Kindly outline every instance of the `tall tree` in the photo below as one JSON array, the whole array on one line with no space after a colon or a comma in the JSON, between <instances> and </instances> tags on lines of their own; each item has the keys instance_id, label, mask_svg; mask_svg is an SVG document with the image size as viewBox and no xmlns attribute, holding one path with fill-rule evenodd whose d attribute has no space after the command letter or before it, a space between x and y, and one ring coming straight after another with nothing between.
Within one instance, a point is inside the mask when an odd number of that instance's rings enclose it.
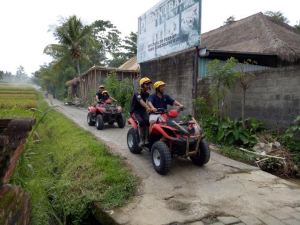
<instances>
[{"instance_id":1,"label":"tall tree","mask_svg":"<svg viewBox=\"0 0 300 225\"><path fill-rule=\"evenodd\" d=\"M58 43L49 45L44 49L44 53L50 55L53 59L50 64L42 66L39 71L35 74L35 81L39 83L46 88L53 94L62 99L66 93L65 82L73 78L76 73L79 75L84 71L94 65L108 65L109 59L120 53L122 41L120 37L120 33L114 25L110 21L98 20L90 24L84 25L75 15L66 19L63 19L55 29L54 35Z\"/></svg>"},{"instance_id":2,"label":"tall tree","mask_svg":"<svg viewBox=\"0 0 300 225\"><path fill-rule=\"evenodd\" d=\"M264 13L266 15L270 17L275 21L285 23L287 23L288 25L289 21L286 17L285 17L281 11L268 11Z\"/></svg>"},{"instance_id":3,"label":"tall tree","mask_svg":"<svg viewBox=\"0 0 300 225\"><path fill-rule=\"evenodd\" d=\"M120 38L121 33L110 21L98 20L91 25L93 29L93 33L96 41L98 42L102 52L103 52L106 66L107 65L109 65L111 60L108 60L108 58L113 58L117 57L117 56L120 51L122 39Z\"/></svg>"},{"instance_id":4,"label":"tall tree","mask_svg":"<svg viewBox=\"0 0 300 225\"><path fill-rule=\"evenodd\" d=\"M224 20L224 25L229 25L235 22L236 22L236 20L234 16L231 16L227 18L225 22Z\"/></svg>"},{"instance_id":5,"label":"tall tree","mask_svg":"<svg viewBox=\"0 0 300 225\"><path fill-rule=\"evenodd\" d=\"M123 41L123 45L122 46L126 52L124 53L125 55L128 59L133 57L136 56L137 52L137 33L131 32L128 37L127 35Z\"/></svg>"},{"instance_id":6,"label":"tall tree","mask_svg":"<svg viewBox=\"0 0 300 225\"><path fill-rule=\"evenodd\" d=\"M222 118L223 114L224 100L226 95L228 91L233 85L236 79L238 74L235 69L235 65L236 66L238 62L235 58L231 58L224 62L216 59L208 63L208 73L210 77L211 81L209 89L209 91L211 95L214 100L215 107L219 119Z\"/></svg>"},{"instance_id":7,"label":"tall tree","mask_svg":"<svg viewBox=\"0 0 300 225\"><path fill-rule=\"evenodd\" d=\"M67 58L71 57L71 58L75 63L78 75L81 75L80 62L83 58L88 58L84 53L83 49L84 49L88 42L88 38L90 37L91 33L91 26L83 25L80 19L75 16L71 16L59 26L56 29L54 35L60 44L53 44L49 45L45 48L44 52L54 57L54 58L58 58L58 61L62 61Z\"/></svg>"},{"instance_id":8,"label":"tall tree","mask_svg":"<svg viewBox=\"0 0 300 225\"><path fill-rule=\"evenodd\" d=\"M23 66L19 66L17 69L16 73L16 77L18 81L26 81L28 78L27 73L26 75L25 70Z\"/></svg>"},{"instance_id":9,"label":"tall tree","mask_svg":"<svg viewBox=\"0 0 300 225\"><path fill-rule=\"evenodd\" d=\"M250 59L247 60L243 62L245 63L241 64L241 69L240 73L237 74L238 82L240 86L242 89L243 94L242 101L241 114L243 127L245 128L245 112L246 100L246 96L247 92L251 85L251 84L255 79L255 75L252 73L246 71L247 65L252 64L257 64L257 62Z\"/></svg>"},{"instance_id":10,"label":"tall tree","mask_svg":"<svg viewBox=\"0 0 300 225\"><path fill-rule=\"evenodd\" d=\"M109 62L109 66L116 67L118 67L137 54L137 33L132 32L122 40L122 44L120 45L118 50L112 53L112 58Z\"/></svg>"}]
</instances>

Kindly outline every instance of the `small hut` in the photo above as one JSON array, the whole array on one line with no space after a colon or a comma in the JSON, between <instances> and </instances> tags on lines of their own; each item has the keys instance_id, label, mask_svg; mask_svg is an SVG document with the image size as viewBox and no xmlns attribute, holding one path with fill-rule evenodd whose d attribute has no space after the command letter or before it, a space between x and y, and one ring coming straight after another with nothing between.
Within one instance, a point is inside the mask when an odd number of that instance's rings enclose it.
<instances>
[{"instance_id":1,"label":"small hut","mask_svg":"<svg viewBox=\"0 0 300 225\"><path fill-rule=\"evenodd\" d=\"M139 72L138 68L131 63L125 63L119 68L106 67L98 66L94 66L79 76L71 80L66 82L66 85L69 89L69 95L72 99L77 98L81 99L81 103L89 103L93 101L94 97L99 85L103 83L106 77L110 74L115 73L118 79L122 80L126 78L133 80L137 77Z\"/></svg>"}]
</instances>

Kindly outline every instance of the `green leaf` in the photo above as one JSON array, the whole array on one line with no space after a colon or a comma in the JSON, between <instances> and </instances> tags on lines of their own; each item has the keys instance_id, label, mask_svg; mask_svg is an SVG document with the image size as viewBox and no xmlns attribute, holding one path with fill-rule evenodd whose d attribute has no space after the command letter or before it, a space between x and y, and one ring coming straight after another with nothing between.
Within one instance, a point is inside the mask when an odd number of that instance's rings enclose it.
<instances>
[{"instance_id":1,"label":"green leaf","mask_svg":"<svg viewBox=\"0 0 300 225\"><path fill-rule=\"evenodd\" d=\"M220 142L224 139L224 134L225 136L224 130L220 129L217 135L217 141Z\"/></svg>"},{"instance_id":2,"label":"green leaf","mask_svg":"<svg viewBox=\"0 0 300 225\"><path fill-rule=\"evenodd\" d=\"M249 143L249 141L244 135L240 135L240 139L243 143L245 145Z\"/></svg>"}]
</instances>

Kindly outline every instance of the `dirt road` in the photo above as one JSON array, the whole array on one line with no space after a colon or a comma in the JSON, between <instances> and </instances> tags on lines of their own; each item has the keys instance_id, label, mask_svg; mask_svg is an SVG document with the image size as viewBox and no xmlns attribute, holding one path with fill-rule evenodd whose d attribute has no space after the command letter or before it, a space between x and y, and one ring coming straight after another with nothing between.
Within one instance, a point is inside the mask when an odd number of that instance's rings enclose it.
<instances>
[{"instance_id":1,"label":"dirt road","mask_svg":"<svg viewBox=\"0 0 300 225\"><path fill-rule=\"evenodd\" d=\"M124 207L111 212L111 216L120 224L141 225L182 224L245 224L249 225L256 224L300 224L300 187L291 183L247 165L237 162L214 153L212 153L211 161L203 168L196 167L188 160L176 160L172 165L171 172L166 176L160 176L153 170L149 153L144 152L140 155L134 155L129 152L126 143L127 128L123 129L107 127L103 131L99 131L94 127L89 127L86 121L87 110L64 105L54 99L51 104L58 105L57 109L71 119L82 128L89 131L102 141L109 145L114 153L122 155L132 169L141 179L141 184L137 195L131 203ZM204 218L211 214L210 219Z\"/></svg>"}]
</instances>

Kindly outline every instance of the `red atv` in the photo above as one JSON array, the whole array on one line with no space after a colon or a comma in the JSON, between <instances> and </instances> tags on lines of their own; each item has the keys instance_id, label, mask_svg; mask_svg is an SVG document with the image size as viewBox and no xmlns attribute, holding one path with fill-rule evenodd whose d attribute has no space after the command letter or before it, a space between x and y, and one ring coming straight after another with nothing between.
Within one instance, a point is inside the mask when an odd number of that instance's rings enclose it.
<instances>
[{"instance_id":1,"label":"red atv","mask_svg":"<svg viewBox=\"0 0 300 225\"><path fill-rule=\"evenodd\" d=\"M103 130L104 128L104 124L107 123L112 126L116 121L117 123L119 128L124 128L125 126L126 120L124 115L122 111L122 107L111 103L113 102L109 99L104 102L100 102L97 104L88 107L87 123L91 126L95 125L98 130Z\"/></svg>"},{"instance_id":2,"label":"red atv","mask_svg":"<svg viewBox=\"0 0 300 225\"><path fill-rule=\"evenodd\" d=\"M179 120L179 110L172 110L168 111L160 108L157 113L161 115L153 126L150 135L149 133L150 146L149 150L151 150L152 162L155 170L161 175L167 174L171 166L172 157L177 156L185 158L190 158L193 163L199 166L202 166L208 162L210 158L210 151L202 130L196 120L191 116L184 122ZM140 138L137 120L132 115L127 122L133 127L128 131L127 138L127 144L130 151L135 154L138 154L144 149L139 146Z\"/></svg>"}]
</instances>

